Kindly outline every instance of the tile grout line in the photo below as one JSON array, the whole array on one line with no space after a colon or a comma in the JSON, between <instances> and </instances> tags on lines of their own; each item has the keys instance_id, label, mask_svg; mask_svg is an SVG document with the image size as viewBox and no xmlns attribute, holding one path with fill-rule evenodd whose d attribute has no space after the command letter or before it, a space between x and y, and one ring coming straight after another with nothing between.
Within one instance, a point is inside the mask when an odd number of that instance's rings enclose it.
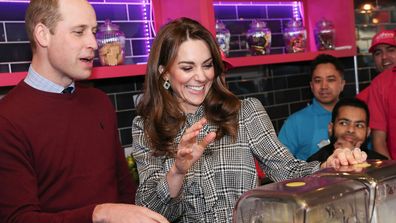
<instances>
[{"instance_id":1,"label":"tile grout line","mask_svg":"<svg viewBox=\"0 0 396 223\"><path fill-rule=\"evenodd\" d=\"M6 25L5 27L5 22L3 22L3 29L4 33L5 43L9 42L8 41L7 34Z\"/></svg>"}]
</instances>

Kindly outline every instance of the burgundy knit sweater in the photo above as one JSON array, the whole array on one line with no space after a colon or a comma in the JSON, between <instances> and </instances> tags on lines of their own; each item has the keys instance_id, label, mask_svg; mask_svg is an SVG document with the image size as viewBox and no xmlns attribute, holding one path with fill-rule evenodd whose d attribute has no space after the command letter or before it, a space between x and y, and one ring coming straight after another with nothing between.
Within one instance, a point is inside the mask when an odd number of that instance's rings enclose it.
<instances>
[{"instance_id":1,"label":"burgundy knit sweater","mask_svg":"<svg viewBox=\"0 0 396 223\"><path fill-rule=\"evenodd\" d=\"M76 223L92 222L92 213L96 204L108 202L117 202L130 203L134 202L135 186L128 171L124 153L120 145L118 136L115 112L111 103L105 94L93 88L86 88L78 86L73 94L59 94L42 92L31 87L22 81L5 96L0 102L0 222L43 223L51 222Z\"/></svg>"}]
</instances>

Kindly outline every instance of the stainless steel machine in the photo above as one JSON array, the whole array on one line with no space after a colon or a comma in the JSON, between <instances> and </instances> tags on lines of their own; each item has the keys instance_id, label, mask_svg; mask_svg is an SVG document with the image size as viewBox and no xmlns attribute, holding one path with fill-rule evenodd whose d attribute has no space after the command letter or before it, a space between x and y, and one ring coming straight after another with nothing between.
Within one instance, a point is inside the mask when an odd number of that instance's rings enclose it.
<instances>
[{"instance_id":1,"label":"stainless steel machine","mask_svg":"<svg viewBox=\"0 0 396 223\"><path fill-rule=\"evenodd\" d=\"M396 161L379 161L373 160L366 163L342 168L337 170L330 168L319 171L311 176L265 185L249 191L243 194L238 201L234 209L233 218L233 223L262 223L266 222L281 223L299 223L307 222L311 223L322 222L344 222L348 223L357 222L379 223L396 222Z\"/></svg>"},{"instance_id":2,"label":"stainless steel machine","mask_svg":"<svg viewBox=\"0 0 396 223\"><path fill-rule=\"evenodd\" d=\"M332 168L322 170L314 174L323 177L341 177L351 179L362 183L369 187L371 195L369 206L370 209L369 216L371 223L391 223L396 222L396 160L369 160L367 163L351 166L351 168L336 170Z\"/></svg>"}]
</instances>

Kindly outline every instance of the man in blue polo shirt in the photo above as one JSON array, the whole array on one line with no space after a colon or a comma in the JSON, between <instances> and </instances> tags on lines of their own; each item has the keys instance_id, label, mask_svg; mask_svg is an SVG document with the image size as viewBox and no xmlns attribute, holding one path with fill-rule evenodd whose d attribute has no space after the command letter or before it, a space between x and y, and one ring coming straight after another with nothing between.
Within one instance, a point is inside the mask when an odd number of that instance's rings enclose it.
<instances>
[{"instance_id":1,"label":"man in blue polo shirt","mask_svg":"<svg viewBox=\"0 0 396 223\"><path fill-rule=\"evenodd\" d=\"M327 127L329 122L331 121L331 115L333 108L337 102L340 94L343 90L345 83L343 73L344 71L343 66L339 60L331 55L321 54L312 62L311 71L311 79L310 86L314 97L311 104L288 117L288 118L284 123L279 133L279 140L293 153L296 158L305 160L310 156L329 143L329 139Z\"/></svg>"}]
</instances>

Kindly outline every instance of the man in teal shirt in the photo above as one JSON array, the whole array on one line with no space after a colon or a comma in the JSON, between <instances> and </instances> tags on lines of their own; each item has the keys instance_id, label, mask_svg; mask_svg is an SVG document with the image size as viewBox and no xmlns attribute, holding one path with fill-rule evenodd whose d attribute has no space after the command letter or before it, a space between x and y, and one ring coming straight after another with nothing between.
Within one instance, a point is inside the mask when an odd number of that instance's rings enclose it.
<instances>
[{"instance_id":1,"label":"man in teal shirt","mask_svg":"<svg viewBox=\"0 0 396 223\"><path fill-rule=\"evenodd\" d=\"M305 160L321 148L329 143L329 139L327 127L329 122L331 121L331 113L333 108L337 102L340 94L344 88L345 82L343 75L344 70L340 61L336 58L330 55L325 54L321 54L312 62L310 87L314 97L311 104L291 115L284 123L279 133L279 140L293 153L296 158Z\"/></svg>"}]
</instances>

